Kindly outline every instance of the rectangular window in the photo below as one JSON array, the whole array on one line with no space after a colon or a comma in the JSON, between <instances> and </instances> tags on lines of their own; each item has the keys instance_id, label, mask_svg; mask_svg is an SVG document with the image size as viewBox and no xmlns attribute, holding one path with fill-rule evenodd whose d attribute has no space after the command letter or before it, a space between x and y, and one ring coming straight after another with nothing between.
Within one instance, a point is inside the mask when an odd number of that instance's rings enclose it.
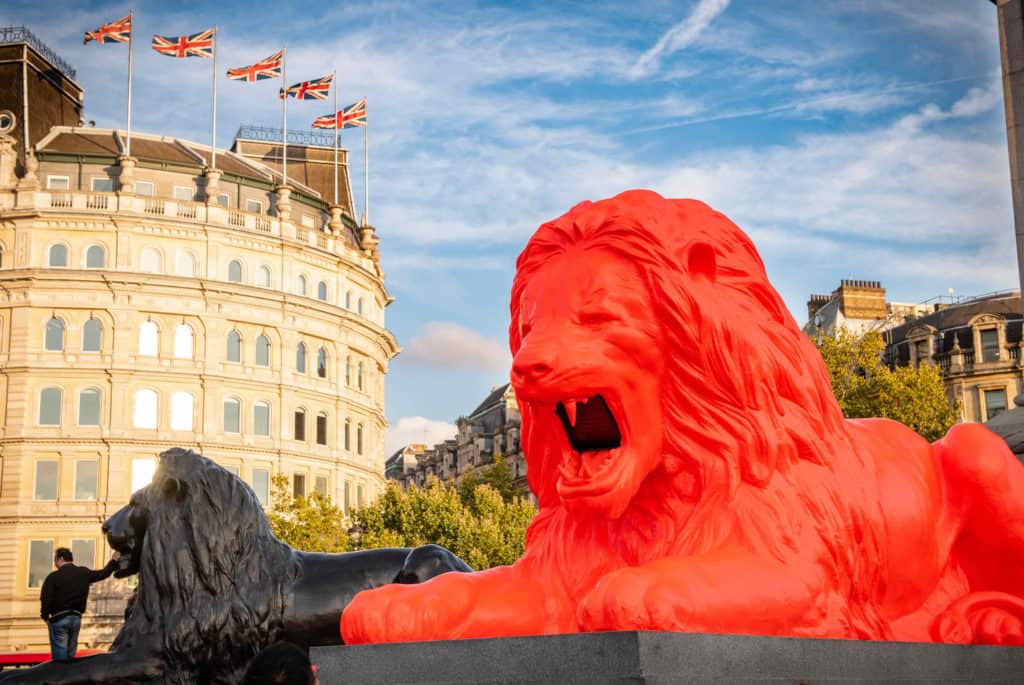
<instances>
[{"instance_id":1,"label":"rectangular window","mask_svg":"<svg viewBox=\"0 0 1024 685\"><path fill-rule=\"evenodd\" d=\"M980 331L982 350L982 361L986 362L999 361L999 348L998 331L994 329Z\"/></svg>"},{"instance_id":2,"label":"rectangular window","mask_svg":"<svg viewBox=\"0 0 1024 685\"><path fill-rule=\"evenodd\" d=\"M223 468L237 477L240 476L240 470L239 466L235 465L222 465Z\"/></svg>"},{"instance_id":3,"label":"rectangular window","mask_svg":"<svg viewBox=\"0 0 1024 685\"><path fill-rule=\"evenodd\" d=\"M990 420L1006 410L1006 393L1004 389L998 389L994 390L984 390L987 419Z\"/></svg>"},{"instance_id":4,"label":"rectangular window","mask_svg":"<svg viewBox=\"0 0 1024 685\"><path fill-rule=\"evenodd\" d=\"M316 421L316 442L320 445L327 445L327 417L323 415L318 415Z\"/></svg>"},{"instance_id":5,"label":"rectangular window","mask_svg":"<svg viewBox=\"0 0 1024 685\"><path fill-rule=\"evenodd\" d=\"M270 409L268 404L261 402L254 404L254 431L256 435L263 436L269 436Z\"/></svg>"},{"instance_id":6,"label":"rectangular window","mask_svg":"<svg viewBox=\"0 0 1024 685\"><path fill-rule=\"evenodd\" d=\"M79 393L79 409L78 424L82 426L100 426L100 393L95 390L87 390Z\"/></svg>"},{"instance_id":7,"label":"rectangular window","mask_svg":"<svg viewBox=\"0 0 1024 685\"><path fill-rule=\"evenodd\" d=\"M192 201L194 198L195 192L193 188L187 187L175 186L173 190L173 196L175 200Z\"/></svg>"},{"instance_id":8,"label":"rectangular window","mask_svg":"<svg viewBox=\"0 0 1024 685\"><path fill-rule=\"evenodd\" d=\"M58 496L59 463L55 460L36 461L35 478L34 499L45 501L56 501Z\"/></svg>"},{"instance_id":9,"label":"rectangular window","mask_svg":"<svg viewBox=\"0 0 1024 685\"><path fill-rule=\"evenodd\" d=\"M305 497L305 476L301 474L293 474L293 497Z\"/></svg>"},{"instance_id":10,"label":"rectangular window","mask_svg":"<svg viewBox=\"0 0 1024 685\"><path fill-rule=\"evenodd\" d=\"M224 432L229 433L240 433L240 402L232 399L224 401L224 415L223 420L224 428Z\"/></svg>"},{"instance_id":11,"label":"rectangular window","mask_svg":"<svg viewBox=\"0 0 1024 685\"><path fill-rule=\"evenodd\" d=\"M91 180L91 190L94 192L113 192L113 180L107 177L93 177Z\"/></svg>"},{"instance_id":12,"label":"rectangular window","mask_svg":"<svg viewBox=\"0 0 1024 685\"><path fill-rule=\"evenodd\" d=\"M71 542L71 551L74 559L73 563L77 566L93 569L95 564L95 540L91 539L73 539Z\"/></svg>"},{"instance_id":13,"label":"rectangular window","mask_svg":"<svg viewBox=\"0 0 1024 685\"><path fill-rule=\"evenodd\" d=\"M153 196L155 193L155 187L153 182L147 181L136 181L134 184L135 194L143 196Z\"/></svg>"},{"instance_id":14,"label":"rectangular window","mask_svg":"<svg viewBox=\"0 0 1024 685\"><path fill-rule=\"evenodd\" d=\"M156 463L154 459L137 459L132 462L131 477L131 493L147 486L152 480L156 467Z\"/></svg>"},{"instance_id":15,"label":"rectangular window","mask_svg":"<svg viewBox=\"0 0 1024 685\"><path fill-rule=\"evenodd\" d=\"M28 588L36 588L41 587L46 577L54 568L54 545L53 540L30 540L28 583Z\"/></svg>"},{"instance_id":16,"label":"rectangular window","mask_svg":"<svg viewBox=\"0 0 1024 685\"><path fill-rule=\"evenodd\" d=\"M96 500L98 491L98 462L95 460L81 460L75 462L75 479L74 500Z\"/></svg>"},{"instance_id":17,"label":"rectangular window","mask_svg":"<svg viewBox=\"0 0 1024 685\"><path fill-rule=\"evenodd\" d=\"M363 487L362 483L357 485L357 490L356 503L358 508L362 508L364 503L363 496Z\"/></svg>"},{"instance_id":18,"label":"rectangular window","mask_svg":"<svg viewBox=\"0 0 1024 685\"><path fill-rule=\"evenodd\" d=\"M928 364L930 361L930 356L929 339L920 340L915 343L915 345L918 367L922 364Z\"/></svg>"},{"instance_id":19,"label":"rectangular window","mask_svg":"<svg viewBox=\"0 0 1024 685\"><path fill-rule=\"evenodd\" d=\"M47 178L47 190L70 190L70 180L68 176L49 175Z\"/></svg>"},{"instance_id":20,"label":"rectangular window","mask_svg":"<svg viewBox=\"0 0 1024 685\"><path fill-rule=\"evenodd\" d=\"M227 208L230 206L230 196L226 194L219 194L216 199L218 205Z\"/></svg>"},{"instance_id":21,"label":"rectangular window","mask_svg":"<svg viewBox=\"0 0 1024 685\"><path fill-rule=\"evenodd\" d=\"M294 439L297 441L305 441L305 412L300 410L295 412L294 417Z\"/></svg>"},{"instance_id":22,"label":"rectangular window","mask_svg":"<svg viewBox=\"0 0 1024 685\"><path fill-rule=\"evenodd\" d=\"M347 512L350 510L351 499L350 492L351 488L349 482L345 480L343 490L343 499L344 511Z\"/></svg>"},{"instance_id":23,"label":"rectangular window","mask_svg":"<svg viewBox=\"0 0 1024 685\"><path fill-rule=\"evenodd\" d=\"M260 504L265 507L269 502L269 471L265 469L253 469L252 474L252 483L253 489Z\"/></svg>"},{"instance_id":24,"label":"rectangular window","mask_svg":"<svg viewBox=\"0 0 1024 685\"><path fill-rule=\"evenodd\" d=\"M263 203L257 200L248 199L246 202L246 211L251 212L258 213L262 213L263 207Z\"/></svg>"},{"instance_id":25,"label":"rectangular window","mask_svg":"<svg viewBox=\"0 0 1024 685\"><path fill-rule=\"evenodd\" d=\"M315 492L320 495L325 497L327 496L328 480L326 476L317 476L315 480Z\"/></svg>"}]
</instances>

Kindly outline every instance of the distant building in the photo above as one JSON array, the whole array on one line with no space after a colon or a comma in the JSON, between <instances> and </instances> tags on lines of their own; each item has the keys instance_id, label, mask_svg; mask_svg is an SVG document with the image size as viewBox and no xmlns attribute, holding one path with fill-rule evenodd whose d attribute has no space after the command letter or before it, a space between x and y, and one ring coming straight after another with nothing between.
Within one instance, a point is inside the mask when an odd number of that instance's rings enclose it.
<instances>
[{"instance_id":1,"label":"distant building","mask_svg":"<svg viewBox=\"0 0 1024 685\"><path fill-rule=\"evenodd\" d=\"M809 336L819 332L823 335L832 336L843 327L856 334L862 334L872 330L886 330L908 319L935 311L935 305L886 302L886 292L879 281L843 279L838 287L829 295L811 294L807 303L808 320L803 329Z\"/></svg>"},{"instance_id":2,"label":"distant building","mask_svg":"<svg viewBox=\"0 0 1024 685\"><path fill-rule=\"evenodd\" d=\"M887 361L893 365L935 364L941 369L948 396L959 404L961 420L984 422L1012 407L1012 399L1023 390L1021 359L1022 321L1020 291L1013 290L960 301L906 322L885 333Z\"/></svg>"},{"instance_id":3,"label":"distant building","mask_svg":"<svg viewBox=\"0 0 1024 685\"><path fill-rule=\"evenodd\" d=\"M494 463L495 458L500 455L509 467L517 485L526 489L526 464L520 443L521 419L511 384L494 387L489 395L469 415L457 418L457 436L428 448L423 445L410 445L396 452L386 462L386 477L407 488L409 484L423 486L431 475L444 480L459 480L467 474Z\"/></svg>"},{"instance_id":4,"label":"distant building","mask_svg":"<svg viewBox=\"0 0 1024 685\"><path fill-rule=\"evenodd\" d=\"M372 228L355 222L348 190L333 204L333 174L305 164L306 157L323 158L327 152L289 145L289 185L274 168L246 155L218 149L214 168L209 146L174 137L132 132L129 157L125 131L82 126L81 89L73 71L30 33L21 27L0 30L0 441L0 652L47 650L46 624L39 620L39 593L57 547L71 547L77 563L101 567L111 552L99 526L153 476L157 453L174 446L193 447L242 478L266 504L273 475L285 474L294 494L324 493L348 507L368 502L384 487L384 376L398 345L385 326L386 291ZM124 600L113 580L93 590L80 647L103 647L122 623ZM348 187L346 167L340 168L339 182Z\"/></svg>"}]
</instances>

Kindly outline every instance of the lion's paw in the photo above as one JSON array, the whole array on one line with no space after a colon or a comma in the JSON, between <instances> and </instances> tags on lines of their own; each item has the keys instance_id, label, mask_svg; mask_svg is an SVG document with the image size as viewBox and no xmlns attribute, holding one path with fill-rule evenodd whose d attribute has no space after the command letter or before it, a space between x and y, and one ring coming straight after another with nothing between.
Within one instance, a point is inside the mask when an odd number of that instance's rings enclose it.
<instances>
[{"instance_id":1,"label":"lion's paw","mask_svg":"<svg viewBox=\"0 0 1024 685\"><path fill-rule=\"evenodd\" d=\"M394 584L358 593L342 614L340 624L341 635L346 644L418 641L445 639L452 631L452 602L444 593L432 592L430 586Z\"/></svg>"},{"instance_id":2,"label":"lion's paw","mask_svg":"<svg viewBox=\"0 0 1024 685\"><path fill-rule=\"evenodd\" d=\"M677 588L676 592L659 577L642 567L628 567L611 572L601 579L580 604L577 615L580 630L586 632L620 630L682 630L683 603Z\"/></svg>"}]
</instances>

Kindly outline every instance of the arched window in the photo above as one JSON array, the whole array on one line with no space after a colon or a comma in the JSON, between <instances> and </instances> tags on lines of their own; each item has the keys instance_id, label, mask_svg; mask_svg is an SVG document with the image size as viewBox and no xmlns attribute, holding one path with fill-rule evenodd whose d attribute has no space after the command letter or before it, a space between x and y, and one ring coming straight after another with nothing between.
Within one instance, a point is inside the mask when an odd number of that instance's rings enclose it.
<instances>
[{"instance_id":1,"label":"arched window","mask_svg":"<svg viewBox=\"0 0 1024 685\"><path fill-rule=\"evenodd\" d=\"M266 335L261 335L256 338L255 360L256 366L269 367L270 363L270 342Z\"/></svg>"},{"instance_id":2,"label":"arched window","mask_svg":"<svg viewBox=\"0 0 1024 685\"><path fill-rule=\"evenodd\" d=\"M241 335L236 331L233 330L228 333L227 340L227 362L241 362Z\"/></svg>"},{"instance_id":3,"label":"arched window","mask_svg":"<svg viewBox=\"0 0 1024 685\"><path fill-rule=\"evenodd\" d=\"M344 427L344 448L346 451L350 450L351 421L346 419Z\"/></svg>"},{"instance_id":4,"label":"arched window","mask_svg":"<svg viewBox=\"0 0 1024 685\"><path fill-rule=\"evenodd\" d=\"M240 400L233 398L224 399L223 410L223 429L225 433L240 433Z\"/></svg>"},{"instance_id":5,"label":"arched window","mask_svg":"<svg viewBox=\"0 0 1024 685\"><path fill-rule=\"evenodd\" d=\"M189 431L193 430L194 407L194 398L190 393L180 391L172 393L171 404L171 429Z\"/></svg>"},{"instance_id":6,"label":"arched window","mask_svg":"<svg viewBox=\"0 0 1024 685\"><path fill-rule=\"evenodd\" d=\"M158 396L155 391L148 389L141 389L135 392L134 403L133 424L135 428L148 429L153 429L157 428L158 406Z\"/></svg>"},{"instance_id":7,"label":"arched window","mask_svg":"<svg viewBox=\"0 0 1024 685\"><path fill-rule=\"evenodd\" d=\"M317 354L317 376L320 378L327 378L327 355L324 347L319 347Z\"/></svg>"},{"instance_id":8,"label":"arched window","mask_svg":"<svg viewBox=\"0 0 1024 685\"><path fill-rule=\"evenodd\" d=\"M240 283L242 280L242 266L239 260L232 260L228 266L228 281Z\"/></svg>"},{"instance_id":9,"label":"arched window","mask_svg":"<svg viewBox=\"0 0 1024 685\"><path fill-rule=\"evenodd\" d=\"M141 271L149 273L163 273L163 265L162 254L158 249L151 247L145 247L141 254Z\"/></svg>"},{"instance_id":10,"label":"arched window","mask_svg":"<svg viewBox=\"0 0 1024 685\"><path fill-rule=\"evenodd\" d=\"M305 296L307 293L307 280L305 276L300 274L297 279L297 290L298 294Z\"/></svg>"},{"instance_id":11,"label":"arched window","mask_svg":"<svg viewBox=\"0 0 1024 685\"><path fill-rule=\"evenodd\" d=\"M317 415L316 424L316 443L319 445L327 445L327 413L322 412Z\"/></svg>"},{"instance_id":12,"label":"arched window","mask_svg":"<svg viewBox=\"0 0 1024 685\"><path fill-rule=\"evenodd\" d=\"M39 424L56 426L61 424L62 392L61 388L57 387L43 388L40 394L39 419Z\"/></svg>"},{"instance_id":13,"label":"arched window","mask_svg":"<svg viewBox=\"0 0 1024 685\"><path fill-rule=\"evenodd\" d=\"M68 250L66 246L62 244L54 244L49 248L48 261L48 265L51 267L67 267L68 263Z\"/></svg>"},{"instance_id":14,"label":"arched window","mask_svg":"<svg viewBox=\"0 0 1024 685\"><path fill-rule=\"evenodd\" d=\"M90 318L84 324L83 329L82 352L100 352L102 341L102 324L98 319Z\"/></svg>"},{"instance_id":15,"label":"arched window","mask_svg":"<svg viewBox=\"0 0 1024 685\"><path fill-rule=\"evenodd\" d=\"M256 435L261 436L269 436L270 432L270 406L268 402L259 401L254 404L253 409L253 430Z\"/></svg>"},{"instance_id":16,"label":"arched window","mask_svg":"<svg viewBox=\"0 0 1024 685\"><path fill-rule=\"evenodd\" d=\"M159 345L159 333L156 324L151 321L147 321L142 323L139 334L139 356L157 356Z\"/></svg>"},{"instance_id":17,"label":"arched window","mask_svg":"<svg viewBox=\"0 0 1024 685\"><path fill-rule=\"evenodd\" d=\"M296 372L302 374L306 374L306 346L301 341L296 348Z\"/></svg>"},{"instance_id":18,"label":"arched window","mask_svg":"<svg viewBox=\"0 0 1024 685\"><path fill-rule=\"evenodd\" d=\"M319 281L317 288L317 298L325 302L328 298L327 289L327 284L323 281Z\"/></svg>"},{"instance_id":19,"label":"arched window","mask_svg":"<svg viewBox=\"0 0 1024 685\"><path fill-rule=\"evenodd\" d=\"M86 256L86 268L99 268L101 269L105 267L105 250L103 246L99 245L92 245L87 249Z\"/></svg>"},{"instance_id":20,"label":"arched window","mask_svg":"<svg viewBox=\"0 0 1024 685\"><path fill-rule=\"evenodd\" d=\"M362 455L363 453L363 424L358 424L357 429L356 440L357 450L357 454Z\"/></svg>"},{"instance_id":21,"label":"arched window","mask_svg":"<svg viewBox=\"0 0 1024 685\"><path fill-rule=\"evenodd\" d=\"M305 410L301 408L295 410L294 417L294 439L297 441L305 441L305 427L306 421Z\"/></svg>"},{"instance_id":22,"label":"arched window","mask_svg":"<svg viewBox=\"0 0 1024 685\"><path fill-rule=\"evenodd\" d=\"M357 312L360 316L361 315L363 314L364 306L364 298L360 297L358 300L357 305Z\"/></svg>"},{"instance_id":23,"label":"arched window","mask_svg":"<svg viewBox=\"0 0 1024 685\"><path fill-rule=\"evenodd\" d=\"M175 259L175 271L176 275L186 277L195 277L196 273L196 259L194 255L186 251L177 251Z\"/></svg>"},{"instance_id":24,"label":"arched window","mask_svg":"<svg viewBox=\"0 0 1024 685\"><path fill-rule=\"evenodd\" d=\"M44 348L48 351L62 351L64 348L64 322L57 317L53 317L47 322L45 330L45 343Z\"/></svg>"},{"instance_id":25,"label":"arched window","mask_svg":"<svg viewBox=\"0 0 1024 685\"><path fill-rule=\"evenodd\" d=\"M263 287L271 288L271 273L269 267L262 265L257 268L257 285Z\"/></svg>"},{"instance_id":26,"label":"arched window","mask_svg":"<svg viewBox=\"0 0 1024 685\"><path fill-rule=\"evenodd\" d=\"M351 355L346 356L345 369L345 382L346 386L351 386Z\"/></svg>"},{"instance_id":27,"label":"arched window","mask_svg":"<svg viewBox=\"0 0 1024 685\"><path fill-rule=\"evenodd\" d=\"M193 359L193 332L190 326L186 324L181 324L176 327L174 337L174 344L173 357L181 359Z\"/></svg>"},{"instance_id":28,"label":"arched window","mask_svg":"<svg viewBox=\"0 0 1024 685\"><path fill-rule=\"evenodd\" d=\"M79 397L78 426L100 426L100 414L101 398L100 391L93 387L80 392Z\"/></svg>"},{"instance_id":29,"label":"arched window","mask_svg":"<svg viewBox=\"0 0 1024 685\"><path fill-rule=\"evenodd\" d=\"M345 308L347 309L351 309L351 302L352 294L351 290L347 291L346 290L345 301Z\"/></svg>"},{"instance_id":30,"label":"arched window","mask_svg":"<svg viewBox=\"0 0 1024 685\"><path fill-rule=\"evenodd\" d=\"M357 366L357 386L359 390L364 390L363 377L363 364L361 360Z\"/></svg>"}]
</instances>

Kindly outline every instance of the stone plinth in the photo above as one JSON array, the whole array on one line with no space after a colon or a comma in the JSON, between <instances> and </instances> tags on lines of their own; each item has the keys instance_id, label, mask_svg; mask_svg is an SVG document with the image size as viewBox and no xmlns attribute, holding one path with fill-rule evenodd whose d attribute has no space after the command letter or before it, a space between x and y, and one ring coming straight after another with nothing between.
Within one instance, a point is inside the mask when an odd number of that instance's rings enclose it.
<instances>
[{"instance_id":1,"label":"stone plinth","mask_svg":"<svg viewBox=\"0 0 1024 685\"><path fill-rule=\"evenodd\" d=\"M310 653L324 683L397 684L438 685L442 683L509 684L571 683L588 684L634 683L817 683L1024 683L1024 648L783 638L656 632L617 632L513 638L313 648Z\"/></svg>"}]
</instances>

